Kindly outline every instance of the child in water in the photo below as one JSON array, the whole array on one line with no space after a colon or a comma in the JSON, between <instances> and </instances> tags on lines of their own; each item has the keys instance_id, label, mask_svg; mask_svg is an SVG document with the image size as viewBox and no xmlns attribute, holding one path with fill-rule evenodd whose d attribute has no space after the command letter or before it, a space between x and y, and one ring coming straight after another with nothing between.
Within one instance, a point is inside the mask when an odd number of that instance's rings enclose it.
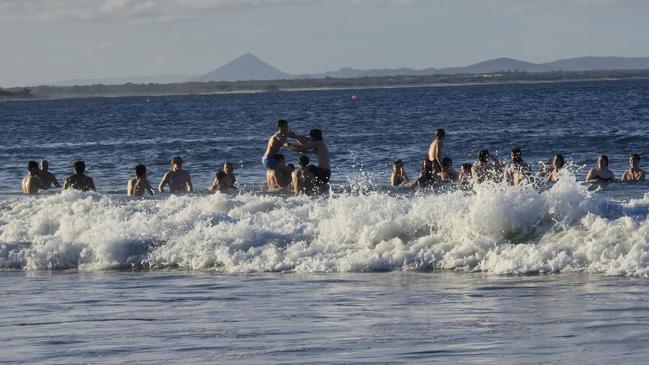
<instances>
[{"instance_id":1,"label":"child in water","mask_svg":"<svg viewBox=\"0 0 649 365\"><path fill-rule=\"evenodd\" d=\"M148 181L146 174L146 167L141 164L137 164L134 169L136 176L128 181L127 192L128 196L143 196L146 191L151 195L154 195L153 189Z\"/></svg>"}]
</instances>

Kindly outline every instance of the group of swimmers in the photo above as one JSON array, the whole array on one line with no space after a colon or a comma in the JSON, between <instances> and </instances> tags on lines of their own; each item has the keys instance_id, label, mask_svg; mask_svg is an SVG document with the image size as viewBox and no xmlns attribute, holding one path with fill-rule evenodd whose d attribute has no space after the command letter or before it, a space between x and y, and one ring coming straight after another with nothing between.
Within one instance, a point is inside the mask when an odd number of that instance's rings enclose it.
<instances>
[{"instance_id":1,"label":"group of swimmers","mask_svg":"<svg viewBox=\"0 0 649 365\"><path fill-rule=\"evenodd\" d=\"M421 168L419 176L413 181L409 181L402 160L393 161L390 182L391 186L423 188L430 187L440 183L457 183L462 186L489 181L505 181L511 185L517 185L534 180L538 178L528 164L524 162L521 149L517 147L510 150L511 162L505 164L486 150L482 150L478 153L476 164L466 163L462 164L459 174L454 170L452 160L448 157L443 156L443 143L446 136L444 129L436 129L435 134L435 140L430 144L428 158L421 160ZM602 154L598 159L597 166L591 169L586 176L586 182L612 182L615 178L613 173L608 167L608 157ZM565 166L565 157L558 153L553 159L542 165L538 175L548 182L556 182L559 178L559 171ZM622 175L622 182L645 181L645 172L639 167L640 157L637 153L632 153L629 158L629 169ZM547 164L551 165L548 169Z\"/></svg>"},{"instance_id":2,"label":"group of swimmers","mask_svg":"<svg viewBox=\"0 0 649 365\"><path fill-rule=\"evenodd\" d=\"M288 129L288 122L280 119L277 123L277 131L269 139L262 163L266 170L267 187L263 191L274 192L286 192L290 190L296 194L316 194L328 192L331 172L329 151L323 140L321 129L312 129L308 136L301 136ZM48 162L43 160L40 165L34 161L29 161L27 165L28 174L22 179L22 191L27 194L35 194L39 191L61 186L54 175L48 169ZM164 192L166 186L171 194L191 193L193 189L190 173L183 168L183 159L177 155L170 159L171 169L165 173L158 186L158 192ZM74 166L74 174L64 180L63 189L71 189L83 191L96 191L93 179L85 174L86 165L84 161L75 161ZM228 192L237 190L237 184L233 165L229 162L225 162L223 168L218 171L210 188L209 192ZM154 190L148 180L145 165L139 164L134 168L135 176L128 181L127 192L129 196L141 196L147 193L153 195ZM282 147L302 154L297 160L298 168L286 161L284 155L279 153ZM315 154L318 164L314 165L310 164L309 153Z\"/></svg>"}]
</instances>

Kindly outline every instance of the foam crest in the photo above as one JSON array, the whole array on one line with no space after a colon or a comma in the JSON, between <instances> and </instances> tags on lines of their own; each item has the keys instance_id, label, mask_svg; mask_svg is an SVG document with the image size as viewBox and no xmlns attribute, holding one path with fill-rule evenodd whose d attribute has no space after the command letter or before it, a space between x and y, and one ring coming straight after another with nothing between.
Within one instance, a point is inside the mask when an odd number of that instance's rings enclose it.
<instances>
[{"instance_id":1,"label":"foam crest","mask_svg":"<svg viewBox=\"0 0 649 365\"><path fill-rule=\"evenodd\" d=\"M268 196L257 194L159 197L155 199L133 200L120 197L70 192L49 196L15 198L0 202L0 268L26 270L59 269L98 270L132 268L162 269L171 267L229 272L256 272L279 271L314 272L449 269L463 271L483 271L501 274L573 271L640 276L649 275L649 196L622 204L590 191L567 173L559 183L541 192L530 186L512 187L495 184L476 185L475 191L454 191L440 194L422 193L400 195L387 192L365 192L361 194L343 194L317 198Z\"/></svg>"}]
</instances>

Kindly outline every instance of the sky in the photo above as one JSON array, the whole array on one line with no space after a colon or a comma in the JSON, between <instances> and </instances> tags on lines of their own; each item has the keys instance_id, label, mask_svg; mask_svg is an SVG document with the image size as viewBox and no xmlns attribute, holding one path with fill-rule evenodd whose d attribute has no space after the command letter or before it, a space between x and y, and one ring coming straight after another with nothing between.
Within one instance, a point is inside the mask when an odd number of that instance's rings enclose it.
<instances>
[{"instance_id":1,"label":"sky","mask_svg":"<svg viewBox=\"0 0 649 365\"><path fill-rule=\"evenodd\" d=\"M407 67L418 68L462 66L497 57L510 57L532 62L543 62L579 56L649 56L649 0L156 0L0 0L0 87L23 86L80 78L109 78L165 74L198 75L208 72L249 51L282 71L294 74L324 72L344 67L367 68L386 68Z\"/></svg>"}]
</instances>

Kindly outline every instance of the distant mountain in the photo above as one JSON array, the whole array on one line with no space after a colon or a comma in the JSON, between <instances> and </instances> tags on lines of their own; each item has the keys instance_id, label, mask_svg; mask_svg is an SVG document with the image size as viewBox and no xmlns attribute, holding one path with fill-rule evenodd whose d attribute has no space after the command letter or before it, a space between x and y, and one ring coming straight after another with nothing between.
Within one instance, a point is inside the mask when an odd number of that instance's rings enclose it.
<instances>
[{"instance_id":1,"label":"distant mountain","mask_svg":"<svg viewBox=\"0 0 649 365\"><path fill-rule=\"evenodd\" d=\"M268 64L249 52L224 65L209 73L191 80L192 81L237 81L260 80L270 80L294 78L294 76L283 72Z\"/></svg>"},{"instance_id":2,"label":"distant mountain","mask_svg":"<svg viewBox=\"0 0 649 365\"><path fill-rule=\"evenodd\" d=\"M536 64L509 58L496 58L498 59L493 59L467 66L462 67L446 68L436 70L436 73L449 75L454 74L476 74L493 73L511 71L540 72L551 70L542 64Z\"/></svg>"},{"instance_id":3,"label":"distant mountain","mask_svg":"<svg viewBox=\"0 0 649 365\"><path fill-rule=\"evenodd\" d=\"M189 79L197 76L195 75L182 75L162 74L160 75L134 77L108 78L95 78L65 80L51 83L52 86L63 86L86 85L100 84L109 85L119 85L128 83L143 84L155 83L159 84L176 83L185 82Z\"/></svg>"},{"instance_id":4,"label":"distant mountain","mask_svg":"<svg viewBox=\"0 0 649 365\"><path fill-rule=\"evenodd\" d=\"M564 59L542 64L553 70L566 71L581 71L604 70L630 70L649 69L649 57L577 57L579 58Z\"/></svg>"}]
</instances>

